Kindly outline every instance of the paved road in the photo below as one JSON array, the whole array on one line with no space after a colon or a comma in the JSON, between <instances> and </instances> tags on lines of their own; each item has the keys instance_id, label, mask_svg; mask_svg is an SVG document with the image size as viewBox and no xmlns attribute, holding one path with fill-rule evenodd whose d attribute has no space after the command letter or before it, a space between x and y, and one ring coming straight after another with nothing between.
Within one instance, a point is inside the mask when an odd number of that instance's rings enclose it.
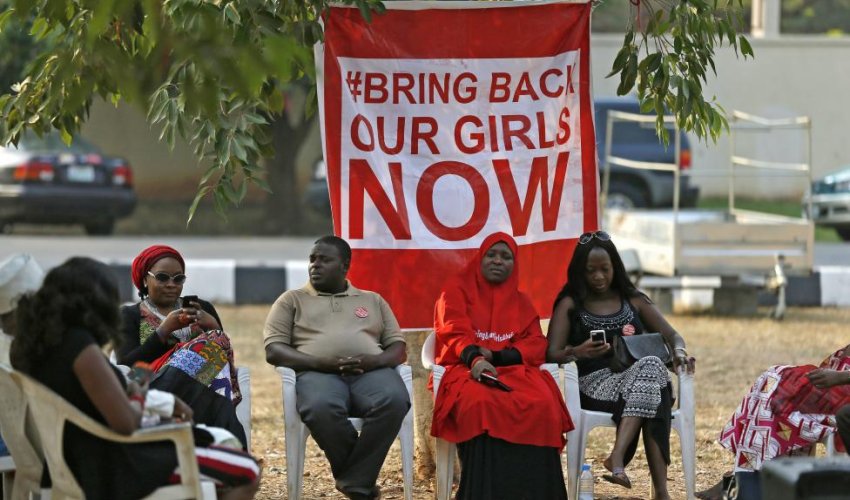
<instances>
[{"instance_id":1,"label":"paved road","mask_svg":"<svg viewBox=\"0 0 850 500\"><path fill-rule=\"evenodd\" d=\"M815 244L814 261L816 266L834 265L839 266L850 266L850 242L844 243L827 243Z\"/></svg>"},{"instance_id":2,"label":"paved road","mask_svg":"<svg viewBox=\"0 0 850 500\"><path fill-rule=\"evenodd\" d=\"M253 238L185 237L164 236L122 237L48 236L23 236L7 235L0 237L0 259L17 252L27 252L33 254L44 267L52 267L61 263L70 256L81 255L90 256L109 263L130 263L140 250L152 244L168 244L179 250L186 258L199 259L235 259L242 264L280 264L287 260L305 260L316 237L308 238L275 237Z\"/></svg>"},{"instance_id":3,"label":"paved road","mask_svg":"<svg viewBox=\"0 0 850 500\"><path fill-rule=\"evenodd\" d=\"M17 252L30 252L46 267L51 267L74 255L88 255L104 261L129 263L140 250L151 244L162 243L174 246L189 259L235 259L242 264L279 264L287 260L305 260L315 238L273 237L254 238L218 237L96 237L74 236L26 236L6 235L0 237L0 259ZM824 243L815 245L814 265L850 266L850 243Z\"/></svg>"}]
</instances>

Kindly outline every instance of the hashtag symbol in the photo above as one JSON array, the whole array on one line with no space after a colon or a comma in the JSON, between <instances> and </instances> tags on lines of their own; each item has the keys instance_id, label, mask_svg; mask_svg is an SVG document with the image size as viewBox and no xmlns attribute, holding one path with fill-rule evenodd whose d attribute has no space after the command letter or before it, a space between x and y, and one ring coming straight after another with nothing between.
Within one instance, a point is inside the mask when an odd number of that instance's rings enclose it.
<instances>
[{"instance_id":1,"label":"hashtag symbol","mask_svg":"<svg viewBox=\"0 0 850 500\"><path fill-rule=\"evenodd\" d=\"M362 94L360 89L361 79L361 72L359 71L351 72L353 71L348 71L346 78L346 82L349 88L349 90L353 98L354 102L357 102L357 97Z\"/></svg>"}]
</instances>

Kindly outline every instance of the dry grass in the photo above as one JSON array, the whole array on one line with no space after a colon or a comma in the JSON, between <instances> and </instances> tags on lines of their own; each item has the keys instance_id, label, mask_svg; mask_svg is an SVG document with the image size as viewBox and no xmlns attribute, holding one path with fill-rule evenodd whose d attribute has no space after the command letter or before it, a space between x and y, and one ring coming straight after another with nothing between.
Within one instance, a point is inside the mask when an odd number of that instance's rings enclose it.
<instances>
[{"instance_id":1,"label":"dry grass","mask_svg":"<svg viewBox=\"0 0 850 500\"><path fill-rule=\"evenodd\" d=\"M687 341L690 353L698 358L696 381L697 405L697 489L709 487L732 465L732 456L716 444L717 434L761 369L773 364L789 364L818 363L829 354L850 342L847 332L850 321L850 309L810 309L794 308L782 323L760 318L747 319L675 315L668 318ZM222 318L235 344L237 363L252 368L253 422L253 450L264 463L264 477L259 498L268 499L286 498L286 479L280 382L272 368L265 364L262 346L262 328L268 306L220 307ZM342 498L335 490L328 466L320 450L310 439L308 443L303 495L305 499ZM649 498L649 477L644 456L640 452L628 470L635 487L624 497L625 489L597 481L596 498ZM390 453L379 481L386 499L404 498L399 453L396 445ZM601 461L608 455L613 437L613 429L599 429L592 433L586 455L593 463L596 476L602 474ZM671 494L676 498L685 498L681 466L678 456L678 437L674 435L671 445L674 455L669 472ZM416 481L415 499L433 498L432 478Z\"/></svg>"}]
</instances>

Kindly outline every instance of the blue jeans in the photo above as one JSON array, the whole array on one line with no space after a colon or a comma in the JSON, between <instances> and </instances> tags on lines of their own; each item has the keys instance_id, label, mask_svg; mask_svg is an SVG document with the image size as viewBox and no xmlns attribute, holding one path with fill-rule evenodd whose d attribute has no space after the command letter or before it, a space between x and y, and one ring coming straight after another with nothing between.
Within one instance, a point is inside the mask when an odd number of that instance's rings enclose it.
<instances>
[{"instance_id":1,"label":"blue jeans","mask_svg":"<svg viewBox=\"0 0 850 500\"><path fill-rule=\"evenodd\" d=\"M10 455L10 453L4 442L0 436L0 456L6 456Z\"/></svg>"}]
</instances>

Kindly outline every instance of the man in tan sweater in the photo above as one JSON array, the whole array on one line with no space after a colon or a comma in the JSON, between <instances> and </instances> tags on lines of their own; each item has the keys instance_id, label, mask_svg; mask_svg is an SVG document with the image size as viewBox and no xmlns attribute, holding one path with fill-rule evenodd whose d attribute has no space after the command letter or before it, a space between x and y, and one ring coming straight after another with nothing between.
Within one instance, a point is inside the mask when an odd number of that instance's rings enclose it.
<instances>
[{"instance_id":1,"label":"man in tan sweater","mask_svg":"<svg viewBox=\"0 0 850 500\"><path fill-rule=\"evenodd\" d=\"M343 240L333 235L318 239L309 256L309 282L300 289L287 291L278 298L268 315L264 330L264 340L267 362L275 366L286 366L297 371L296 391L298 412L330 462L337 489L351 499L373 499L381 497L376 482L380 469L410 407L410 401L403 382L393 367L406 361L405 344L398 323L386 301L376 293L356 289L346 278L351 258L350 246ZM349 416L365 419L359 436L349 421Z\"/></svg>"}]
</instances>

